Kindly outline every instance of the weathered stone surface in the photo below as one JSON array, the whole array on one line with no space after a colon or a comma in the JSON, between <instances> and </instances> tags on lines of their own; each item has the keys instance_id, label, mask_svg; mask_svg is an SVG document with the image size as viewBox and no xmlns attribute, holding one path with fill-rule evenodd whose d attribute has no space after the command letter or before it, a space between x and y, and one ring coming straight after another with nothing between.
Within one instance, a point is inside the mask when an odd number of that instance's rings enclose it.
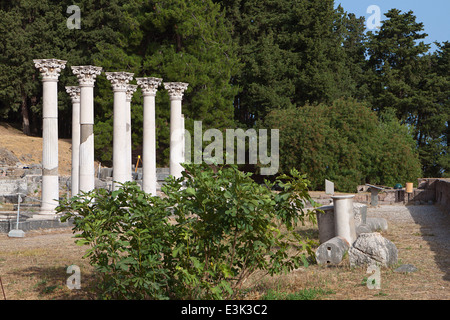
<instances>
[{"instance_id":1,"label":"weathered stone surface","mask_svg":"<svg viewBox=\"0 0 450 320\"><path fill-rule=\"evenodd\" d=\"M353 205L353 209L355 221L356 226L357 225L362 223L365 224L366 222L367 208L367 204L357 203L354 202Z\"/></svg>"},{"instance_id":2,"label":"weathered stone surface","mask_svg":"<svg viewBox=\"0 0 450 320\"><path fill-rule=\"evenodd\" d=\"M357 236L358 236L363 233L369 233L374 231L367 225L363 223L361 223L355 227Z\"/></svg>"},{"instance_id":3,"label":"weathered stone surface","mask_svg":"<svg viewBox=\"0 0 450 320\"><path fill-rule=\"evenodd\" d=\"M398 255L398 250L394 243L387 239L377 232L370 233L361 233L348 251L350 264L352 266L358 266L376 264L387 267L391 266L397 263Z\"/></svg>"},{"instance_id":4,"label":"weathered stone surface","mask_svg":"<svg viewBox=\"0 0 450 320\"><path fill-rule=\"evenodd\" d=\"M394 270L394 272L403 273L417 272L417 268L411 264L404 264Z\"/></svg>"},{"instance_id":5,"label":"weathered stone surface","mask_svg":"<svg viewBox=\"0 0 450 320\"><path fill-rule=\"evenodd\" d=\"M334 194L334 183L331 181L325 179L325 193L328 194Z\"/></svg>"},{"instance_id":6,"label":"weathered stone surface","mask_svg":"<svg viewBox=\"0 0 450 320\"><path fill-rule=\"evenodd\" d=\"M336 236L335 229L335 220L334 205L327 206L323 206L319 208L323 212L317 212L317 217L319 233L319 240L321 244L327 241ZM366 224L367 205L360 203L353 203L353 211L355 222L355 230L361 224ZM372 232L377 230L371 230L370 226L366 226L360 233L365 232ZM381 223L375 224L373 225L377 225ZM358 235L358 232L355 233Z\"/></svg>"},{"instance_id":7,"label":"weathered stone surface","mask_svg":"<svg viewBox=\"0 0 450 320\"><path fill-rule=\"evenodd\" d=\"M21 161L10 151L5 148L0 148L0 165L3 166L14 166Z\"/></svg>"},{"instance_id":8,"label":"weathered stone surface","mask_svg":"<svg viewBox=\"0 0 450 320\"><path fill-rule=\"evenodd\" d=\"M366 224L373 232L380 231L387 231L388 229L388 224L386 219L382 218L367 218L366 220Z\"/></svg>"},{"instance_id":9,"label":"weathered stone surface","mask_svg":"<svg viewBox=\"0 0 450 320\"><path fill-rule=\"evenodd\" d=\"M334 265L339 264L342 260L345 254L349 250L350 245L345 238L341 237L335 237L325 242L318 247L316 251L316 260L318 264L330 264Z\"/></svg>"},{"instance_id":10,"label":"weathered stone surface","mask_svg":"<svg viewBox=\"0 0 450 320\"><path fill-rule=\"evenodd\" d=\"M319 240L321 244L335 237L335 233L334 212L334 206L322 206L318 212L317 210L317 217L319 233Z\"/></svg>"}]
</instances>

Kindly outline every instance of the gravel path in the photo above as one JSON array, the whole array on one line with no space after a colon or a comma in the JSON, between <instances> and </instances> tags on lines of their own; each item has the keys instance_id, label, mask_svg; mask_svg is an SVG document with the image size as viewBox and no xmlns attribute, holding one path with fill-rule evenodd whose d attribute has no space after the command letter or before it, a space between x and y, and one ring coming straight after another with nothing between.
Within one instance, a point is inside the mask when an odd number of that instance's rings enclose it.
<instances>
[{"instance_id":1,"label":"gravel path","mask_svg":"<svg viewBox=\"0 0 450 320\"><path fill-rule=\"evenodd\" d=\"M401 205L385 205L375 208L368 208L367 217L378 217L387 219L389 226L393 226L397 225L408 226L411 228L411 234L417 237L416 243L425 241L430 250L432 255L429 257L419 257L417 258L428 259L432 257L443 276L443 280L450 281L450 214L444 212L437 207L432 205L405 206ZM401 237L409 237L405 232Z\"/></svg>"},{"instance_id":2,"label":"gravel path","mask_svg":"<svg viewBox=\"0 0 450 320\"><path fill-rule=\"evenodd\" d=\"M368 208L368 216L373 217L378 217L387 219L388 221L399 222L414 223L420 225L422 231L429 229L433 234L433 238L438 244L444 248L450 249L450 214L446 214L437 207L432 205L405 206L401 205L384 205L376 208Z\"/></svg>"}]
</instances>

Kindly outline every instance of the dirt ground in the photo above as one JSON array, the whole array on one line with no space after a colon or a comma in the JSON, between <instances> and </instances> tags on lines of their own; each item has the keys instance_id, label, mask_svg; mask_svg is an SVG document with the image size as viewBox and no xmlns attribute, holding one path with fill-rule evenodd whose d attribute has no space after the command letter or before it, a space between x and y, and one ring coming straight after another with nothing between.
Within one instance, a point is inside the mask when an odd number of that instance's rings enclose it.
<instances>
[{"instance_id":1,"label":"dirt ground","mask_svg":"<svg viewBox=\"0 0 450 320\"><path fill-rule=\"evenodd\" d=\"M450 299L450 215L444 213L436 207L431 205L410 206L396 205L388 205L368 209L368 217L381 217L387 219L389 228L382 235L393 242L398 250L398 263L394 268L381 268L381 286L380 290L367 288L366 279L371 276L366 267L354 268L349 267L348 257L338 266L324 266L312 265L307 268L302 268L288 275L264 279L259 285L261 294L271 288L280 288L285 291L295 292L305 288L321 288L335 293L321 296L321 299L346 300L446 300ZM419 270L413 273L403 273L393 272L401 264L412 264ZM313 227L310 231L317 231Z\"/></svg>"},{"instance_id":2,"label":"dirt ground","mask_svg":"<svg viewBox=\"0 0 450 320\"><path fill-rule=\"evenodd\" d=\"M314 265L296 270L286 275L272 277L256 274L248 280L243 289L242 299L259 299L270 290L287 293L295 293L302 289L321 288L326 292L317 299L332 300L450 300L450 216L432 205L412 206L398 206L369 207L368 216L387 218L390 229L382 234L398 247L399 264L394 267L381 269L381 289L369 289L365 282L370 275L365 267L351 268L346 258L339 266L330 267ZM92 267L82 258L86 248L75 245L71 228L27 232L25 238L10 238L5 234L0 234L0 274L3 291L0 291L0 299L17 300L86 299L95 299L94 285L95 279ZM81 289L69 289L65 283L71 275L66 272L69 265L76 265L80 267L81 277ZM401 264L413 264L418 270L413 273L398 273L393 270ZM305 226L302 231L318 238L317 226Z\"/></svg>"},{"instance_id":3,"label":"dirt ground","mask_svg":"<svg viewBox=\"0 0 450 320\"><path fill-rule=\"evenodd\" d=\"M26 136L19 130L6 123L0 122L0 148L4 148L8 150L24 165L41 164L42 162L42 137L38 137ZM59 139L58 151L59 157L59 175L70 176L71 170L71 139Z\"/></svg>"}]
</instances>

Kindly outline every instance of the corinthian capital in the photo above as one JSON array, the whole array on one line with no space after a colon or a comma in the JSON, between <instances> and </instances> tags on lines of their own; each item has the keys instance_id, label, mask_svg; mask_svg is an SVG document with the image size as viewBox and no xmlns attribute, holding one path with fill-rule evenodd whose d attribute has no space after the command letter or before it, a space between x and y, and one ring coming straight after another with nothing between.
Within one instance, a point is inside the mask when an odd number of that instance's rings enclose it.
<instances>
[{"instance_id":1,"label":"corinthian capital","mask_svg":"<svg viewBox=\"0 0 450 320\"><path fill-rule=\"evenodd\" d=\"M156 95L157 89L161 84L162 80L161 78L148 77L146 78L136 78L137 82L137 84L141 87L143 95Z\"/></svg>"},{"instance_id":2,"label":"corinthian capital","mask_svg":"<svg viewBox=\"0 0 450 320\"><path fill-rule=\"evenodd\" d=\"M77 76L80 86L94 86L95 80L97 76L101 74L102 69L103 68L90 65L86 65L88 66L72 66L72 72Z\"/></svg>"},{"instance_id":3,"label":"corinthian capital","mask_svg":"<svg viewBox=\"0 0 450 320\"><path fill-rule=\"evenodd\" d=\"M112 86L113 90L119 90L123 91L127 90L128 82L132 80L133 78L134 73L122 72L106 72L107 79L111 81Z\"/></svg>"},{"instance_id":4,"label":"corinthian capital","mask_svg":"<svg viewBox=\"0 0 450 320\"><path fill-rule=\"evenodd\" d=\"M183 96L183 92L187 89L188 85L188 83L176 82L166 82L168 83L164 83L164 87L168 92L171 100L175 100L177 99L181 100Z\"/></svg>"},{"instance_id":5,"label":"corinthian capital","mask_svg":"<svg viewBox=\"0 0 450 320\"><path fill-rule=\"evenodd\" d=\"M128 84L126 91L126 99L127 101L131 101L133 95L136 91L138 86L136 85Z\"/></svg>"},{"instance_id":6,"label":"corinthian capital","mask_svg":"<svg viewBox=\"0 0 450 320\"><path fill-rule=\"evenodd\" d=\"M33 60L34 63L36 68L38 68L40 73L41 73L44 80L57 80L62 69L64 69L67 61L55 59L37 59Z\"/></svg>"},{"instance_id":7,"label":"corinthian capital","mask_svg":"<svg viewBox=\"0 0 450 320\"><path fill-rule=\"evenodd\" d=\"M72 100L72 102L79 102L80 100L80 91L81 91L79 86L66 86L65 88L67 93L69 94Z\"/></svg>"}]
</instances>

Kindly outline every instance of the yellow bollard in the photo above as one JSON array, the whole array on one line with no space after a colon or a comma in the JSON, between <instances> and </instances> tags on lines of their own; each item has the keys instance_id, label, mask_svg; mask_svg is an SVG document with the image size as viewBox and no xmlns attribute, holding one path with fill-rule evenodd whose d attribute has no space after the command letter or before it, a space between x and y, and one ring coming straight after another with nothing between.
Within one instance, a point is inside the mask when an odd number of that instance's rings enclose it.
<instances>
[{"instance_id":1,"label":"yellow bollard","mask_svg":"<svg viewBox=\"0 0 450 320\"><path fill-rule=\"evenodd\" d=\"M406 192L409 193L413 193L413 183L407 182L406 185Z\"/></svg>"}]
</instances>

